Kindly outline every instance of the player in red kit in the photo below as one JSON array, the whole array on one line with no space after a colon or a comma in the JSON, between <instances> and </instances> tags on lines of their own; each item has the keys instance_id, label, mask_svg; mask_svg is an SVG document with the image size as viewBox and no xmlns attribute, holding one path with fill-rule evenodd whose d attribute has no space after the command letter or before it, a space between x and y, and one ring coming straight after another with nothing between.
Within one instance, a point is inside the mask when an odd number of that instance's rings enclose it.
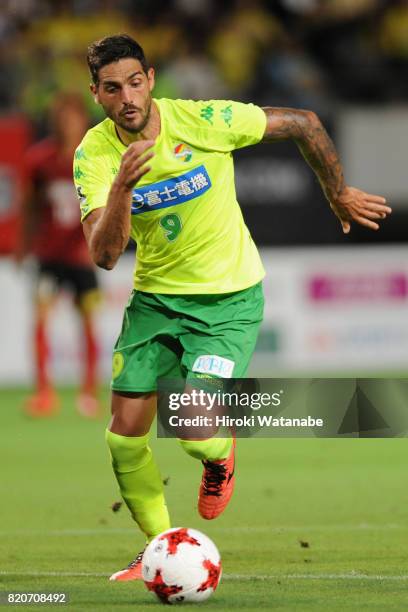
<instances>
[{"instance_id":1,"label":"player in red kit","mask_svg":"<svg viewBox=\"0 0 408 612\"><path fill-rule=\"evenodd\" d=\"M17 255L18 261L31 252L38 262L38 275L35 294L34 350L36 370L36 390L26 403L25 411L32 416L48 416L58 409L58 399L49 376L50 353L47 337L47 323L50 312L61 289L69 289L82 322L84 345L84 356L83 379L77 401L77 407L80 413L90 417L97 416L99 409L97 397L97 361L98 351L93 321L95 308L99 300L99 292L94 266L89 255L79 218L76 193L72 183L72 158L75 150L88 128L88 116L81 98L75 94L64 93L57 96L51 108L52 135L32 146L28 151L24 160L25 174L25 191L22 214L21 233Z\"/></svg>"}]
</instances>

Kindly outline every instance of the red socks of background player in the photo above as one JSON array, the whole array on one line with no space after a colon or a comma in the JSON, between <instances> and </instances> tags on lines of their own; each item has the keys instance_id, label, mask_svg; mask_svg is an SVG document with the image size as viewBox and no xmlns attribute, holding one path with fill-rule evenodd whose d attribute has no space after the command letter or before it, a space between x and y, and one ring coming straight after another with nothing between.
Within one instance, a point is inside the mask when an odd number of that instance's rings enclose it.
<instances>
[{"instance_id":1,"label":"red socks of background player","mask_svg":"<svg viewBox=\"0 0 408 612\"><path fill-rule=\"evenodd\" d=\"M35 324L34 333L34 345L36 378L36 384L37 390L27 401L25 405L25 411L29 416L36 417L41 417L48 416L54 413L58 408L59 403L56 395L52 388L48 374L49 348L46 333L46 323L42 318L38 318Z\"/></svg>"},{"instance_id":2,"label":"red socks of background player","mask_svg":"<svg viewBox=\"0 0 408 612\"><path fill-rule=\"evenodd\" d=\"M36 379L36 392L27 401L25 407L26 413L34 417L47 416L53 414L58 408L59 402L56 394L53 389L49 376L48 369L50 354L46 330L46 322L40 318L36 322L34 332L34 344ZM100 414L100 407L97 397L97 380L98 348L92 323L84 316L83 321L84 355L83 378L82 386L76 402L78 411L83 417L94 418Z\"/></svg>"},{"instance_id":3,"label":"red socks of background player","mask_svg":"<svg viewBox=\"0 0 408 612\"><path fill-rule=\"evenodd\" d=\"M38 392L44 391L50 388L50 383L47 370L49 355L49 348L46 333L46 326L43 320L39 319L36 323L35 328L35 335L34 339L35 345L35 355L37 386Z\"/></svg>"},{"instance_id":4,"label":"red socks of background player","mask_svg":"<svg viewBox=\"0 0 408 612\"><path fill-rule=\"evenodd\" d=\"M97 344L92 322L87 319L83 323L84 331L85 353L84 357L85 361L84 376L82 388L83 391L92 394L96 393L97 383L97 368L99 353L98 346Z\"/></svg>"},{"instance_id":5,"label":"red socks of background player","mask_svg":"<svg viewBox=\"0 0 408 612\"><path fill-rule=\"evenodd\" d=\"M84 329L84 340L85 344L84 357L84 375L82 387L83 391L91 393L95 393L97 385L98 346L92 324L86 320L83 325ZM50 353L46 332L46 326L43 320L38 320L35 326L35 335L34 339L35 343L36 381L36 385L39 392L47 390L51 388L48 372L48 365Z\"/></svg>"}]
</instances>

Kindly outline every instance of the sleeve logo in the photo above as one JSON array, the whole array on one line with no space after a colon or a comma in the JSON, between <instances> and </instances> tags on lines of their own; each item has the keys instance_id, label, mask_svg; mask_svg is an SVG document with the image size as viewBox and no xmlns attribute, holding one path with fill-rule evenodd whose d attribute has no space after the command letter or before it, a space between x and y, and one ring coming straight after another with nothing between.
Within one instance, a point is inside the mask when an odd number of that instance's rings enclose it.
<instances>
[{"instance_id":1,"label":"sleeve logo","mask_svg":"<svg viewBox=\"0 0 408 612\"><path fill-rule=\"evenodd\" d=\"M210 103L200 109L200 118L208 122L213 127L214 115L214 110L213 103ZM220 115L225 124L230 128L232 123L233 115L233 109L232 104L228 104L224 108L220 109Z\"/></svg>"},{"instance_id":2,"label":"sleeve logo","mask_svg":"<svg viewBox=\"0 0 408 612\"><path fill-rule=\"evenodd\" d=\"M224 121L228 126L229 127L231 127L232 118L233 114L232 108L232 104L229 104L229 105L222 109L221 110L221 115Z\"/></svg>"},{"instance_id":3,"label":"sleeve logo","mask_svg":"<svg viewBox=\"0 0 408 612\"><path fill-rule=\"evenodd\" d=\"M205 120L212 125L213 125L213 119L214 111L213 104L211 103L206 106L200 109L200 117Z\"/></svg>"}]
</instances>

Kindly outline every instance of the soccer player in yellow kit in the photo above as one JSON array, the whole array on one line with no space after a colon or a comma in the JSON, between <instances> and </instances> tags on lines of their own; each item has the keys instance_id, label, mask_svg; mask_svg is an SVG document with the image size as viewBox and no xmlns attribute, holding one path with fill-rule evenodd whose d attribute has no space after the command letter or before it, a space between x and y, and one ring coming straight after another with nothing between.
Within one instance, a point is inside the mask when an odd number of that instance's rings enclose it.
<instances>
[{"instance_id":1,"label":"soccer player in yellow kit","mask_svg":"<svg viewBox=\"0 0 408 612\"><path fill-rule=\"evenodd\" d=\"M257 143L293 139L317 176L332 209L347 234L352 220L376 231L379 221L391 212L384 199L346 185L337 152L317 116L309 111L264 107L230 101L200 101L153 99L154 74L137 42L125 35L115 35L93 43L87 51L92 81L91 90L96 102L103 106L107 118L88 132L74 155L74 177L81 208L83 228L94 263L111 271L132 236L138 245L133 292L126 307L121 334L114 348L112 384L112 418L106 436L118 485L135 521L149 540L170 527L162 481L147 441L156 410L156 380L164 376L183 376L188 382L197 377L244 378L253 351L263 312L262 279L265 271L241 213L235 194L232 150ZM186 453L203 462L204 470L197 507L202 517L212 520L226 507L234 487L234 439L179 440ZM140 579L142 552L126 568L112 575L111 580Z\"/></svg>"}]
</instances>

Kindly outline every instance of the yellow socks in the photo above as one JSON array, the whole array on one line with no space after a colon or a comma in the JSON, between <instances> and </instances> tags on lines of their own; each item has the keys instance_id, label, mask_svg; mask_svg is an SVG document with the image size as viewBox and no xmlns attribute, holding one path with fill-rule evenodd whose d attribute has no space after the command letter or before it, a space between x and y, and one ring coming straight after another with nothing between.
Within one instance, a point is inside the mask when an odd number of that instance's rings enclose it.
<instances>
[{"instance_id":1,"label":"yellow socks","mask_svg":"<svg viewBox=\"0 0 408 612\"><path fill-rule=\"evenodd\" d=\"M229 456L233 442L232 438L220 438L214 437L204 440L185 440L179 439L179 442L183 449L191 456L197 459L202 460L217 461L215 460L225 459Z\"/></svg>"},{"instance_id":2,"label":"yellow socks","mask_svg":"<svg viewBox=\"0 0 408 612\"><path fill-rule=\"evenodd\" d=\"M164 497L162 480L157 466L153 458L151 449L148 445L149 434L139 437L125 437L106 430L106 440L110 450L112 461L112 465L122 496L128 507L133 517L149 540L158 534L170 528L170 522L167 508Z\"/></svg>"}]
</instances>

